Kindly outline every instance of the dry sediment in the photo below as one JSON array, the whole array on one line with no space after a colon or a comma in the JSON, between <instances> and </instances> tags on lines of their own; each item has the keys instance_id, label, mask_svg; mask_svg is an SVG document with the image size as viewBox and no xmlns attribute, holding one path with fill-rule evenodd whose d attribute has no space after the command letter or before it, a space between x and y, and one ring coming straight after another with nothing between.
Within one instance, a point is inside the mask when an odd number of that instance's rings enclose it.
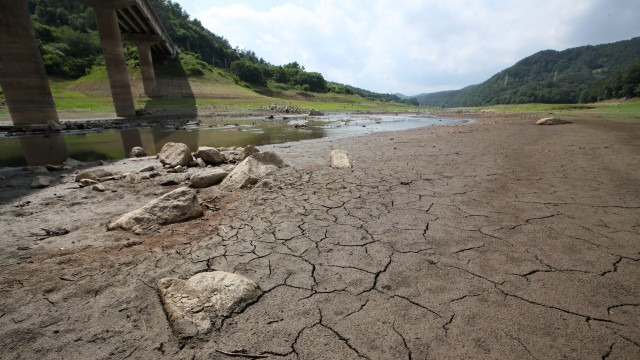
<instances>
[{"instance_id":1,"label":"dry sediment","mask_svg":"<svg viewBox=\"0 0 640 360\"><path fill-rule=\"evenodd\" d=\"M261 187L221 195L214 187L198 191L205 210L203 218L163 227L155 233L139 236L123 231L106 232L105 223L175 188L161 188L153 178L139 183L113 182L103 194L66 183L15 197L16 188L2 188L0 262L0 350L5 358L228 358L226 354L310 359L477 358L640 358L640 214L640 126L580 121L561 127L536 127L535 119L497 118L460 126L435 127L335 141L322 140L272 148L291 166L279 170ZM199 272L214 270L237 273L257 282L261 296L226 319L205 339L179 341L172 333L154 285L165 276L186 279ZM336 148L348 151L352 169L330 169L328 153ZM45 238L29 235L39 228L53 229L61 226L70 232ZM138 169L149 160L129 159L110 166ZM1 182L24 186L12 177Z\"/></svg>"}]
</instances>

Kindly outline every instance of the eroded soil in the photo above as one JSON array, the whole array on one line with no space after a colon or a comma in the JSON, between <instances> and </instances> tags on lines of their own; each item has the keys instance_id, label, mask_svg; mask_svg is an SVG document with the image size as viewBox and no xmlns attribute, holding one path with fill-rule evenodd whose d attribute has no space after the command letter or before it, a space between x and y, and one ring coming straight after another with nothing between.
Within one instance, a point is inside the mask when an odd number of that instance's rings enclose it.
<instances>
[{"instance_id":1,"label":"eroded soil","mask_svg":"<svg viewBox=\"0 0 640 360\"><path fill-rule=\"evenodd\" d=\"M208 207L203 219L163 227L154 234L138 236L122 231L106 232L106 222L176 187L160 187L153 178L136 184L115 181L105 185L112 190L101 194L68 182L32 193L14 178L3 180L0 255L0 352L3 358L40 359L136 358L225 359L229 353L292 359L413 359L474 358L549 359L640 358L640 130L640 126L578 121L570 126L535 126L531 118L494 118L468 124L380 134L339 141L319 141L272 147L292 166L275 173L263 187L223 195L213 188L200 191L199 199ZM172 334L155 289L155 281L168 276L187 278L198 272L216 269L237 273L256 281L264 293L258 300L225 321L209 337L180 342ZM334 148L348 150L353 170L339 170L328 168L329 151ZM41 240L30 233L62 226L71 232ZM109 166L134 169L153 159Z\"/></svg>"}]
</instances>

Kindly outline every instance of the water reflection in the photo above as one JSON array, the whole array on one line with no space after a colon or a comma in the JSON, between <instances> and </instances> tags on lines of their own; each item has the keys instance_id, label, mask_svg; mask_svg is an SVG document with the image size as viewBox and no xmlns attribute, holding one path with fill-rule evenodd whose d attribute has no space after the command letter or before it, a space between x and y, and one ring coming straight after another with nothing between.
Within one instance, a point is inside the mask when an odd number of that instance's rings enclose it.
<instances>
[{"instance_id":1,"label":"water reflection","mask_svg":"<svg viewBox=\"0 0 640 360\"><path fill-rule=\"evenodd\" d=\"M139 129L128 129L120 131L120 134L125 154L128 154L133 147L144 147L141 138Z\"/></svg>"},{"instance_id":2,"label":"water reflection","mask_svg":"<svg viewBox=\"0 0 640 360\"><path fill-rule=\"evenodd\" d=\"M64 137L62 134L52 134L47 136L37 137L23 137L19 138L19 141L23 157L26 165L35 166L50 164L59 164L63 162L67 159L68 155L67 149Z\"/></svg>"},{"instance_id":3,"label":"water reflection","mask_svg":"<svg viewBox=\"0 0 640 360\"><path fill-rule=\"evenodd\" d=\"M403 130L432 125L461 123L461 120L437 119L424 116L406 115L395 116L391 115L370 116L356 115L332 115L327 117L309 118L304 117L270 120L255 117L242 119L209 118L201 119L201 125L180 126L177 130L173 125L139 129L94 131L94 132L56 134L49 136L29 136L0 139L0 166L37 165L60 162L69 157L82 161L89 161L119 159L126 157L133 146L142 146L150 156L156 154L166 142L178 142L185 143L194 151L200 146L222 147L273 144L328 137L340 137L355 136L374 132Z\"/></svg>"}]
</instances>

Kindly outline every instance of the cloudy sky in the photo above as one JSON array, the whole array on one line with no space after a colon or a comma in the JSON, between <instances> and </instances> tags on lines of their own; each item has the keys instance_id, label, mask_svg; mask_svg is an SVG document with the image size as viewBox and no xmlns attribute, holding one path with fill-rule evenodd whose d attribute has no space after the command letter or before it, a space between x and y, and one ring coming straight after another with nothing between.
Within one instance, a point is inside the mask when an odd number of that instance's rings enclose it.
<instances>
[{"instance_id":1,"label":"cloudy sky","mask_svg":"<svg viewBox=\"0 0 640 360\"><path fill-rule=\"evenodd\" d=\"M572 47L605 43L640 36L640 1L635 0L357 0L177 0L185 10L211 31L228 39L233 46L252 50L268 62L279 65L298 60L309 71L321 72L327 80L340 82L379 92L414 94L459 88L484 81L493 74L538 51L546 49L561 50Z\"/></svg>"}]
</instances>

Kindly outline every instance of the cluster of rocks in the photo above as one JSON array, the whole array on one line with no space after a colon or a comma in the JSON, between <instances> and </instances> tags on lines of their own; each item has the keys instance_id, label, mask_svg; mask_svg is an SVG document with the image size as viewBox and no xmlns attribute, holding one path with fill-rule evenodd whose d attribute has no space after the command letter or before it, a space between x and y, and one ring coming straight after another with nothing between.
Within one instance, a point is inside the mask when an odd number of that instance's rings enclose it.
<instances>
[{"instance_id":1,"label":"cluster of rocks","mask_svg":"<svg viewBox=\"0 0 640 360\"><path fill-rule=\"evenodd\" d=\"M135 120L128 119L127 121L115 120L101 120L79 121L75 120L62 122L53 126L46 125L40 126L11 126L3 127L2 130L8 136L20 136L28 134L41 133L68 131L99 131L105 129L118 129L116 130L131 129L148 128L158 125L157 121L151 118ZM175 120L168 123L165 119L164 124L172 125L176 129L184 129L190 126L196 126L200 123L191 123L186 120Z\"/></svg>"},{"instance_id":2,"label":"cluster of rocks","mask_svg":"<svg viewBox=\"0 0 640 360\"><path fill-rule=\"evenodd\" d=\"M269 110L275 113L279 113L298 114L302 114L306 112L302 109L295 106L287 105L277 105L273 104L267 107L261 109L264 110Z\"/></svg>"},{"instance_id":3,"label":"cluster of rocks","mask_svg":"<svg viewBox=\"0 0 640 360\"><path fill-rule=\"evenodd\" d=\"M48 164L44 166L34 166L29 168L35 175L31 182L30 187L34 189L38 189L48 187L56 181L57 177L49 175L53 172L57 172L71 169L78 166L85 164L72 158L68 158L63 164L53 165L55 164ZM59 176L65 176L64 174Z\"/></svg>"},{"instance_id":4,"label":"cluster of rocks","mask_svg":"<svg viewBox=\"0 0 640 360\"><path fill-rule=\"evenodd\" d=\"M101 167L92 168L76 172L74 180L82 187L90 186L97 191L106 191L104 183L110 181L137 182L154 178L172 176L179 179L175 184L185 184L140 207L122 215L108 223L107 230L121 229L140 235L150 233L165 225L197 218L203 215L203 206L198 199L198 189L218 185L222 191L230 191L255 185L267 175L287 165L275 152L261 152L254 146L239 148L224 148L200 147L193 154L187 145L180 143L166 143L157 156L159 164L148 164L135 172L125 173L115 173ZM200 338L208 334L226 318L258 300L263 293L255 282L241 275L218 271L197 273L189 278L162 278L155 285L174 335L180 339ZM331 167L341 169L352 167L345 150L333 150L330 155ZM82 164L77 161L58 166L50 165L39 170L43 173L52 170L61 170ZM141 148L133 148L130 157L142 157L147 153Z\"/></svg>"},{"instance_id":5,"label":"cluster of rocks","mask_svg":"<svg viewBox=\"0 0 640 360\"><path fill-rule=\"evenodd\" d=\"M185 185L137 209L125 214L107 225L109 230L120 229L128 230L138 234L150 232L163 225L191 219L202 215L202 209L198 202L195 189L205 188L217 185L224 191L230 191L255 185L266 175L286 165L278 155L272 152L260 152L254 145L241 148L223 148L201 147L193 154L186 144L170 142L164 145L157 157L163 167L148 165L133 173L115 174L99 168L87 170L76 174L76 180L83 186L95 186L106 180L122 179L134 183L161 176L159 185ZM172 175L163 175L161 171L165 172ZM131 154L140 152L136 150ZM187 171L190 167L195 169Z\"/></svg>"}]
</instances>

